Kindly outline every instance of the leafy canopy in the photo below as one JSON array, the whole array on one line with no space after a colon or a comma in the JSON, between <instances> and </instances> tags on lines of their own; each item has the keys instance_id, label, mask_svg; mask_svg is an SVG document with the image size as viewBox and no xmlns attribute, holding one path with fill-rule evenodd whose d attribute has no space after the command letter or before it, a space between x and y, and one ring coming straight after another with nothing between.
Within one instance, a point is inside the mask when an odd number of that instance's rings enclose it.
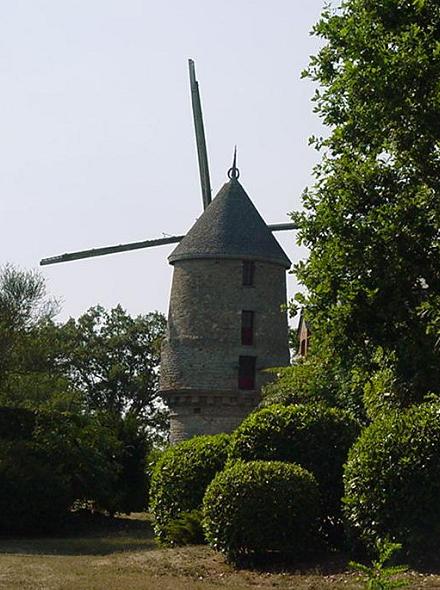
<instances>
[{"instance_id":1,"label":"leafy canopy","mask_svg":"<svg viewBox=\"0 0 440 590\"><path fill-rule=\"evenodd\" d=\"M62 328L63 352L66 368L75 387L82 393L84 408L86 412L104 412L121 416L130 415L138 419L146 430L163 430L166 426L166 414L158 396L158 371L160 359L160 347L166 324L164 316L158 312L132 317L120 305L108 311L100 306L93 307L76 320L70 319Z\"/></svg>"},{"instance_id":2,"label":"leafy canopy","mask_svg":"<svg viewBox=\"0 0 440 590\"><path fill-rule=\"evenodd\" d=\"M20 269L8 264L0 268L0 405L33 408L56 408L65 410L71 407L75 396L68 378L56 361L59 351L56 335L57 329L53 320L58 310L57 302L48 297L44 280L40 273Z\"/></svg>"},{"instance_id":3,"label":"leafy canopy","mask_svg":"<svg viewBox=\"0 0 440 590\"><path fill-rule=\"evenodd\" d=\"M315 185L304 193L304 211L293 216L300 227L299 241L310 249L309 259L296 265L296 273L308 293L297 297L297 302L306 307L306 316L312 327L314 349L333 361L348 393L358 375L351 374L353 366L368 368L369 360L381 346L385 354L395 353L396 378L407 387L414 399L439 388L440 360L436 343L439 333L440 247L440 6L437 0L345 0L338 9L326 8L314 31L325 43L304 74L319 84L314 98L315 110L329 129L328 138L311 138L316 148L322 151L322 161L315 169Z\"/></svg>"}]
</instances>

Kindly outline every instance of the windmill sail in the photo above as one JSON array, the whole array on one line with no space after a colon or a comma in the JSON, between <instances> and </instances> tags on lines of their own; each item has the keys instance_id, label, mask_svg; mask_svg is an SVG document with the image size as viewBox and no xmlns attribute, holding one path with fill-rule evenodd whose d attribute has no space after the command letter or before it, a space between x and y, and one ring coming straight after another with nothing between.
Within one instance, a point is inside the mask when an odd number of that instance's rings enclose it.
<instances>
[{"instance_id":1,"label":"windmill sail","mask_svg":"<svg viewBox=\"0 0 440 590\"><path fill-rule=\"evenodd\" d=\"M194 61L189 58L189 68L191 92L192 106L195 130L198 157L200 177L202 193L203 208L205 209L211 203L211 190L208 160L205 136L202 114L201 103L198 83L196 79Z\"/></svg>"},{"instance_id":2,"label":"windmill sail","mask_svg":"<svg viewBox=\"0 0 440 590\"><path fill-rule=\"evenodd\" d=\"M62 254L57 256L41 259L40 264L41 266L87 258L96 257L116 253L152 247L180 242L183 236L171 236L157 239L135 242L113 246L104 247Z\"/></svg>"},{"instance_id":3,"label":"windmill sail","mask_svg":"<svg viewBox=\"0 0 440 590\"><path fill-rule=\"evenodd\" d=\"M42 259L40 263L41 266L83 259L117 253L146 248L176 243L180 242L184 236L180 235L148 240L117 245L66 253L59 255ZM296 224L290 223L283 223L279 224L267 225L271 231L281 231L297 229Z\"/></svg>"}]
</instances>

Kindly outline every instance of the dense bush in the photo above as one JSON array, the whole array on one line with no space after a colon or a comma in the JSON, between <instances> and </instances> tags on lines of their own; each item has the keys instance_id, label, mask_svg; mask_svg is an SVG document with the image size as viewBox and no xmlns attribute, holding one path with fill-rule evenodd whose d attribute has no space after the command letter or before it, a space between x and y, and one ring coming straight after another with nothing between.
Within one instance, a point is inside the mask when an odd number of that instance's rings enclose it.
<instances>
[{"instance_id":1,"label":"dense bush","mask_svg":"<svg viewBox=\"0 0 440 590\"><path fill-rule=\"evenodd\" d=\"M154 470L156 465L164 452L164 450L157 447L153 447L147 455L146 460L146 469L145 471L147 483L146 497L145 501L147 508L150 503L150 498L151 482Z\"/></svg>"},{"instance_id":2,"label":"dense bush","mask_svg":"<svg viewBox=\"0 0 440 590\"><path fill-rule=\"evenodd\" d=\"M356 421L343 411L320 404L286 406L276 405L255 412L247 417L232 435L230 454L231 459L240 459L245 461L262 460L288 461L299 464L313 473L319 483L324 515L339 515L343 491L343 466L349 450L357 436L359 430Z\"/></svg>"},{"instance_id":3,"label":"dense bush","mask_svg":"<svg viewBox=\"0 0 440 590\"><path fill-rule=\"evenodd\" d=\"M314 403L324 401L334 406L337 405L339 390L341 386L339 375L335 375L336 368L322 359L316 353L310 355L306 358L296 359L293 365L270 370L278 377L264 386L262 393L262 398L259 408L268 407L275 404L288 405L310 402Z\"/></svg>"},{"instance_id":4,"label":"dense bush","mask_svg":"<svg viewBox=\"0 0 440 590\"><path fill-rule=\"evenodd\" d=\"M46 530L55 528L66 514L74 498L72 476L69 472L72 466L71 457L66 456L65 446L66 442L65 417L38 413L18 408L2 408L0 412L2 428L0 432L0 532ZM64 436L58 436L62 430ZM60 462L60 454L64 460Z\"/></svg>"},{"instance_id":5,"label":"dense bush","mask_svg":"<svg viewBox=\"0 0 440 590\"><path fill-rule=\"evenodd\" d=\"M140 511L146 508L148 485L146 469L146 456L150 446L149 440L135 418L129 416L122 418L118 415L107 415L86 416L78 414L27 410L11 408L0 408L0 530L30 530L56 528L73 503L77 506L91 506L110 513Z\"/></svg>"},{"instance_id":6,"label":"dense bush","mask_svg":"<svg viewBox=\"0 0 440 590\"><path fill-rule=\"evenodd\" d=\"M173 543L173 539L168 535L168 525L182 513L198 509L201 505L206 488L218 471L222 469L226 461L229 442L229 436L224 434L210 436L199 436L183 442L171 447L164 452L154 468L150 491L150 509L154 518L154 530L160 541L164 543Z\"/></svg>"},{"instance_id":7,"label":"dense bush","mask_svg":"<svg viewBox=\"0 0 440 590\"><path fill-rule=\"evenodd\" d=\"M115 477L115 465L113 459L119 448L118 443L109 432L90 419L73 414L38 412L23 413L21 409L14 413L12 409L0 412L3 416L10 415L24 427L17 430L15 441L11 431L0 432L0 532L49 530L57 528L75 500L100 502L107 501L114 491Z\"/></svg>"},{"instance_id":8,"label":"dense bush","mask_svg":"<svg viewBox=\"0 0 440 590\"><path fill-rule=\"evenodd\" d=\"M195 509L189 512L183 512L175 519L170 521L166 528L166 534L168 539L172 540L172 545L188 545L205 544L205 538L202 526L202 514L201 510Z\"/></svg>"},{"instance_id":9,"label":"dense bush","mask_svg":"<svg viewBox=\"0 0 440 590\"><path fill-rule=\"evenodd\" d=\"M144 511L147 507L148 485L146 458L147 454L151 447L148 438L137 427L136 423L130 424L125 420L119 432L118 440L122 443L122 449L119 461L121 467L116 484L118 501L113 504L113 511L127 513Z\"/></svg>"},{"instance_id":10,"label":"dense bush","mask_svg":"<svg viewBox=\"0 0 440 590\"><path fill-rule=\"evenodd\" d=\"M402 380L398 380L397 376L396 361L397 355L392 351L385 351L382 347L378 347L372 357L370 370L368 375L368 379L365 383L363 389L363 402L366 416L372 421L379 417L384 413L386 414L392 411L407 408L411 403L411 394L406 383Z\"/></svg>"},{"instance_id":11,"label":"dense bush","mask_svg":"<svg viewBox=\"0 0 440 590\"><path fill-rule=\"evenodd\" d=\"M147 455L151 449L151 440L144 432L138 419L130 414L122 418L118 415L105 415L101 417L100 422L105 431L114 437L115 443L113 451L113 456L109 458L113 466L113 482L105 495L101 494L98 504L101 509L106 510L111 514L118 512L124 513L139 512L147 508L147 504L149 480L147 472Z\"/></svg>"},{"instance_id":12,"label":"dense bush","mask_svg":"<svg viewBox=\"0 0 440 590\"><path fill-rule=\"evenodd\" d=\"M283 462L255 461L246 463L239 461L217 474L207 489L203 503L205 535L212 547L226 554L229 559L235 562L244 558L264 556L267 552L277 551L288 554L294 558L304 557L305 550L313 550L316 546L317 519L319 512L319 495L317 483L312 474L298 465Z\"/></svg>"},{"instance_id":13,"label":"dense bush","mask_svg":"<svg viewBox=\"0 0 440 590\"><path fill-rule=\"evenodd\" d=\"M10 440L25 439L29 439L35 426L35 414L30 410L22 408L8 407L0 407L0 439Z\"/></svg>"},{"instance_id":14,"label":"dense bush","mask_svg":"<svg viewBox=\"0 0 440 590\"><path fill-rule=\"evenodd\" d=\"M71 482L69 476L55 463L50 458L49 450L37 442L25 441L0 441L0 533L5 534L13 532L23 532L44 531L54 529L61 524L73 500Z\"/></svg>"},{"instance_id":15,"label":"dense bush","mask_svg":"<svg viewBox=\"0 0 440 590\"><path fill-rule=\"evenodd\" d=\"M402 543L410 558L416 558L437 552L440 529L440 404L433 402L415 406L404 412L392 412L379 418L364 430L350 452L344 475L346 498L345 511L351 531L367 545L372 546L377 538L387 536Z\"/></svg>"},{"instance_id":16,"label":"dense bush","mask_svg":"<svg viewBox=\"0 0 440 590\"><path fill-rule=\"evenodd\" d=\"M36 424L32 437L32 444L38 444L46 450L47 460L61 472L69 481L72 497L79 502L92 503L95 507L107 509L117 492L118 476L121 470L120 459L123 447L115 432L102 423L98 418L66 413L44 412L36 412Z\"/></svg>"}]
</instances>

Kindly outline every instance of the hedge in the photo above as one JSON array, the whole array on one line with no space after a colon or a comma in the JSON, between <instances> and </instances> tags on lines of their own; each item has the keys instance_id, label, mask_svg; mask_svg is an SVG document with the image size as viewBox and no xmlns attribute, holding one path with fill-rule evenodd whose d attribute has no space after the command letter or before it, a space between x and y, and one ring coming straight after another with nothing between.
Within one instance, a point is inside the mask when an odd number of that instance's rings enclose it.
<instances>
[{"instance_id":1,"label":"hedge","mask_svg":"<svg viewBox=\"0 0 440 590\"><path fill-rule=\"evenodd\" d=\"M318 486L312 474L298 465L282 462L255 461L246 463L239 461L217 474L207 489L203 503L204 520L203 524L207 540L213 548L222 552L234 563L245 559L261 557L270 552L278 552L289 555L293 559L302 557L316 547L316 536L318 516L320 511Z\"/></svg>"},{"instance_id":2,"label":"hedge","mask_svg":"<svg viewBox=\"0 0 440 590\"><path fill-rule=\"evenodd\" d=\"M229 436L225 434L219 434L194 437L167 449L160 458L154 468L150 488L150 510L154 519L154 530L159 540L165 544L172 544L173 540L170 535L170 525L181 513L188 512L200 508L206 488L217 472L223 468L227 458Z\"/></svg>"},{"instance_id":3,"label":"hedge","mask_svg":"<svg viewBox=\"0 0 440 590\"><path fill-rule=\"evenodd\" d=\"M93 420L74 414L38 411L29 412L21 409L9 408L0 410L1 421L9 416L12 424L19 425L14 438L12 428L0 430L0 533L25 532L34 532L58 529L67 516L74 500L91 500L100 505L109 501L114 494L119 466L114 459L120 447L113 434Z\"/></svg>"},{"instance_id":4,"label":"hedge","mask_svg":"<svg viewBox=\"0 0 440 590\"><path fill-rule=\"evenodd\" d=\"M274 405L255 412L248 416L232 435L230 455L230 459L247 461L262 460L287 461L299 464L314 474L319 484L324 514L332 516L340 515L343 486L343 465L346 460L349 450L359 433L358 423L348 414L342 410L328 407L322 404L305 404L292 406Z\"/></svg>"},{"instance_id":5,"label":"hedge","mask_svg":"<svg viewBox=\"0 0 440 590\"><path fill-rule=\"evenodd\" d=\"M365 429L350 452L345 470L345 512L351 533L368 546L372 546L377 538L389 537L402 543L409 558L420 559L436 553L440 536L440 403L425 403L402 412L394 412L382 416Z\"/></svg>"}]
</instances>

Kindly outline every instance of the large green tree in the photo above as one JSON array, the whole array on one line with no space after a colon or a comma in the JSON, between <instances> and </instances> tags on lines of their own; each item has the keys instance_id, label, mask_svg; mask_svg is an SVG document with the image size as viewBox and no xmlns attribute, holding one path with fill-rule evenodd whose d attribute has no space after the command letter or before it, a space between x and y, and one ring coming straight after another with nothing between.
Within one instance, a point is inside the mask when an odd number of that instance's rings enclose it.
<instances>
[{"instance_id":1,"label":"large green tree","mask_svg":"<svg viewBox=\"0 0 440 590\"><path fill-rule=\"evenodd\" d=\"M106 414L110 420L130 416L130 420L136 419L143 433L165 433L167 426L167 413L157 394L161 343L166 324L164 316L158 312L132 317L119 306L109 311L100 306L93 307L77 319L71 319L64 324L54 321L59 305L48 296L44 279L38 272L23 270L7 265L0 269L0 406L25 407L32 409L52 409L74 411L86 414Z\"/></svg>"},{"instance_id":2,"label":"large green tree","mask_svg":"<svg viewBox=\"0 0 440 590\"><path fill-rule=\"evenodd\" d=\"M58 306L47 295L44 279L38 272L20 270L8 264L0 270L0 420L0 477L8 490L0 500L7 501L9 496L16 496L18 510L29 501L22 484L23 472L27 468L44 501L44 472L55 469L62 479L52 482L65 485L64 490L74 487L67 500L93 501L95 505L111 512L143 510L147 498L146 457L155 439L163 440L167 430L167 414L157 395L160 346L166 323L164 316L156 313L131 318L120 306L108 311L99 306L92 308L76 320L71 319L64 324L54 321ZM24 448L18 464L16 441L20 436L20 429L13 422L13 416L28 416L30 421L38 419L37 439ZM30 508L30 516L39 520L35 502ZM9 424L11 428L8 444L4 439ZM57 424L66 425L67 430L57 428ZM52 448L56 454L46 452ZM50 502L44 505L50 510Z\"/></svg>"},{"instance_id":3,"label":"large green tree","mask_svg":"<svg viewBox=\"0 0 440 590\"><path fill-rule=\"evenodd\" d=\"M147 496L146 457L154 442L162 442L168 433L168 413L158 394L160 348L166 325L165 317L158 312L132 317L120 305L108 311L99 305L90 309L76 320L72 319L59 328L58 337L61 351L59 362L64 368L78 394L83 412L95 418L98 424L114 434L120 445L117 458L118 470L111 501L104 501L101 505L111 512L121 511L126 512L144 509Z\"/></svg>"},{"instance_id":4,"label":"large green tree","mask_svg":"<svg viewBox=\"0 0 440 590\"><path fill-rule=\"evenodd\" d=\"M0 269L0 405L34 408L51 408L66 409L71 406L75 396L69 379L57 362L57 357L60 351L58 347L57 328L53 321L58 309L57 302L48 296L44 279L38 272L19 269L11 265L6 265Z\"/></svg>"},{"instance_id":5,"label":"large green tree","mask_svg":"<svg viewBox=\"0 0 440 590\"><path fill-rule=\"evenodd\" d=\"M158 312L132 317L120 305L108 311L101 306L93 307L77 319L70 319L61 329L61 336L64 342L63 363L76 389L80 392L84 410L89 413L103 413L115 416L136 418L139 424L145 431L154 432L166 430L167 414L158 395L160 348L166 325L165 317Z\"/></svg>"},{"instance_id":6,"label":"large green tree","mask_svg":"<svg viewBox=\"0 0 440 590\"><path fill-rule=\"evenodd\" d=\"M314 31L324 42L305 74L319 84L314 98L315 109L329 129L328 137L312 139L323 158L315 170L315 185L304 193L304 211L294 216L300 226L299 241L310 249L309 260L296 265L296 273L306 290L306 295L297 297L298 303L305 306L307 318L312 327L314 355L330 366L329 377L349 396L359 383L359 367L367 374L372 367L371 359L379 349L392 356L397 381L408 401L420 398L429 391L440 392L440 356L437 344L440 327L440 7L438 0L345 0L339 8L326 7Z\"/></svg>"}]
</instances>

